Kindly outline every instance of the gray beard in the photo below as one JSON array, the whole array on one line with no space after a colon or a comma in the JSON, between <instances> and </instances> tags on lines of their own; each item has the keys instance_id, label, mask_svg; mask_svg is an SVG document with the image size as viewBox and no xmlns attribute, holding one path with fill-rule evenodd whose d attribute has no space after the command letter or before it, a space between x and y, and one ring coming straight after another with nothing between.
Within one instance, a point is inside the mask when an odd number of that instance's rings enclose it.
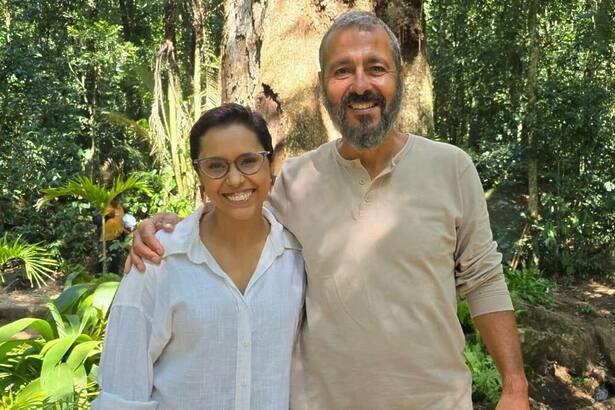
<instances>
[{"instance_id":1,"label":"gray beard","mask_svg":"<svg viewBox=\"0 0 615 410\"><path fill-rule=\"evenodd\" d=\"M376 147L381 144L397 118L400 110L403 91L399 86L396 94L390 105L390 109L385 105L380 105L381 117L378 123L370 126L370 116L359 116L359 126L355 127L350 125L346 119L346 105L343 101L336 105L331 102L325 90L324 100L324 104L332 121L343 137L346 140L357 149L371 149ZM398 79L398 84L400 84L401 79Z\"/></svg>"}]
</instances>

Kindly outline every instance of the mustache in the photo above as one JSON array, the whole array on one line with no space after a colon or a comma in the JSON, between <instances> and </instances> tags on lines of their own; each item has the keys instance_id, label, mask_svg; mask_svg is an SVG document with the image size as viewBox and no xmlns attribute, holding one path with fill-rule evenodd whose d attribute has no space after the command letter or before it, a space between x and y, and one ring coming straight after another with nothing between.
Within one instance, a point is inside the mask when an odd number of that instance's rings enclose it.
<instances>
[{"instance_id":1,"label":"mustache","mask_svg":"<svg viewBox=\"0 0 615 410\"><path fill-rule=\"evenodd\" d=\"M371 102L376 103L384 109L386 103L385 99L383 95L370 90L368 90L362 94L358 94L354 92L350 92L343 97L341 104L342 107L346 108L349 104L356 103L369 103Z\"/></svg>"}]
</instances>

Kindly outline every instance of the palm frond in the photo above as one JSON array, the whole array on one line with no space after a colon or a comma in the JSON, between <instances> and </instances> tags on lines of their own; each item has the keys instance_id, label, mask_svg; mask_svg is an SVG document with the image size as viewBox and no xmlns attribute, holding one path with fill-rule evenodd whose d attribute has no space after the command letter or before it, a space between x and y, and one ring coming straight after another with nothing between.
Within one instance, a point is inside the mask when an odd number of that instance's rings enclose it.
<instances>
[{"instance_id":1,"label":"palm frond","mask_svg":"<svg viewBox=\"0 0 615 410\"><path fill-rule=\"evenodd\" d=\"M76 197L84 200L92 204L103 214L105 210L110 203L114 196L100 184L94 183L92 179L88 177L80 176L69 181L64 185L60 187L43 189L44 196L37 201L36 208L39 209L49 202L59 197L68 196Z\"/></svg>"},{"instance_id":2,"label":"palm frond","mask_svg":"<svg viewBox=\"0 0 615 410\"><path fill-rule=\"evenodd\" d=\"M114 198L119 195L126 191L133 189L139 190L149 196L153 196L153 192L150 187L148 180L148 176L146 173L142 173L134 173L128 176L125 180L118 176L114 181L110 191L109 192L112 196Z\"/></svg>"},{"instance_id":3,"label":"palm frond","mask_svg":"<svg viewBox=\"0 0 615 410\"><path fill-rule=\"evenodd\" d=\"M30 244L26 242L19 236L11 241L6 233L0 240L0 281L4 282L3 272L2 270L7 263L11 261L20 261L23 265L25 274L32 288L36 282L37 287L44 286L44 280L52 278L53 269L56 265L56 261L51 256L51 255L40 243Z\"/></svg>"},{"instance_id":4,"label":"palm frond","mask_svg":"<svg viewBox=\"0 0 615 410\"><path fill-rule=\"evenodd\" d=\"M113 124L134 132L137 137L145 141L150 141L150 137L149 130L138 122L130 118L126 115L122 113L113 111L102 111L100 114L104 119Z\"/></svg>"},{"instance_id":5,"label":"palm frond","mask_svg":"<svg viewBox=\"0 0 615 410\"><path fill-rule=\"evenodd\" d=\"M60 187L43 189L44 196L37 201L36 208L39 209L46 204L54 199L65 196L72 196L86 201L95 206L102 216L104 215L113 199L124 192L133 189L140 190L149 196L154 195L147 180L147 174L143 173L132 173L126 180L119 176L115 178L111 189L108 189L103 185L93 182L91 178L82 176L77 177Z\"/></svg>"}]
</instances>

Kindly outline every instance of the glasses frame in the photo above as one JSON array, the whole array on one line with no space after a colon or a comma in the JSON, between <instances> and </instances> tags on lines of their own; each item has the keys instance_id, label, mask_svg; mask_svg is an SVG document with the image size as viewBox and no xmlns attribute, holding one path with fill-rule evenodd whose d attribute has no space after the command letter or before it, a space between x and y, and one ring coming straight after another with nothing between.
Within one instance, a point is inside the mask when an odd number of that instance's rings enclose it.
<instances>
[{"instance_id":1,"label":"glasses frame","mask_svg":"<svg viewBox=\"0 0 615 410\"><path fill-rule=\"evenodd\" d=\"M231 161L225 158L217 157L210 157L200 158L192 161L192 163L198 172L209 178L214 180L218 180L226 177L230 171L231 167L231 164L234 164L238 172L245 176L253 175L257 173L261 170L266 158L272 153L269 151L261 151L257 152L246 152L239 155L233 160ZM243 172L237 164L237 161L246 154L254 154L259 155L263 157L261 164L254 172L249 173ZM206 173L201 166L201 162L214 159L217 160L221 160L225 162L227 166L226 172L222 175L217 177L213 177Z\"/></svg>"}]
</instances>

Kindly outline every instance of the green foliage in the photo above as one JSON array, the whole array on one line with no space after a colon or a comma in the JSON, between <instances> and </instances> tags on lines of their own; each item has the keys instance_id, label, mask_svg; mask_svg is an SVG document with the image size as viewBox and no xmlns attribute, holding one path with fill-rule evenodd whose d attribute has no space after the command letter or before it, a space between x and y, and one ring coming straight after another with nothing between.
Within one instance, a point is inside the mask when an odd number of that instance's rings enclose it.
<instances>
[{"instance_id":1,"label":"green foliage","mask_svg":"<svg viewBox=\"0 0 615 410\"><path fill-rule=\"evenodd\" d=\"M115 178L112 185L109 189L98 183L93 182L91 178L82 176L77 177L58 188L49 188L43 189L44 196L36 203L39 209L48 202L59 197L68 196L73 196L86 201L93 205L103 216L107 214L107 209L111 204L112 200L124 192L132 189L136 189L141 191L148 195L153 194L147 181L146 174L140 173L130 174L126 180L120 177Z\"/></svg>"},{"instance_id":2,"label":"green foliage","mask_svg":"<svg viewBox=\"0 0 615 410\"><path fill-rule=\"evenodd\" d=\"M500 397L502 386L500 377L492 358L487 354L481 340L471 343L467 343L464 350L464 356L466 363L471 371L473 380L472 389L472 393L479 398L486 398L491 404L496 404Z\"/></svg>"},{"instance_id":3,"label":"green foliage","mask_svg":"<svg viewBox=\"0 0 615 410\"><path fill-rule=\"evenodd\" d=\"M467 334L476 333L476 328L470 312L469 305L465 299L459 302L457 308L457 313L458 319L462 327L463 331Z\"/></svg>"},{"instance_id":4,"label":"green foliage","mask_svg":"<svg viewBox=\"0 0 615 410\"><path fill-rule=\"evenodd\" d=\"M107 263L104 216L108 214L113 199L117 197L126 191L131 190L138 190L147 195L152 194L147 178L147 174L143 173L133 173L126 178L116 177L113 182L112 186L108 189L101 184L93 182L91 178L81 176L69 181L63 186L56 188L47 188L42 190L44 195L37 203L36 207L39 209L47 203L56 198L67 196L72 196L86 201L92 205L97 209L98 213L104 217L101 218L102 238L103 236L102 245L103 274L107 274Z\"/></svg>"},{"instance_id":5,"label":"green foliage","mask_svg":"<svg viewBox=\"0 0 615 410\"><path fill-rule=\"evenodd\" d=\"M47 319L24 318L0 327L0 391L2 395L1 401L4 406L12 409L37 407L54 408L88 408L89 397L96 395L97 371L104 329L109 308L119 283L115 276L111 282L100 280L85 284L76 285L65 290L56 300L48 304L49 314ZM29 328L40 335L24 339L14 339L13 335Z\"/></svg>"},{"instance_id":6,"label":"green foliage","mask_svg":"<svg viewBox=\"0 0 615 410\"><path fill-rule=\"evenodd\" d=\"M555 304L555 300L550 291L554 288L555 284L543 276L539 270L535 268L524 268L516 270L506 270L505 276L509 291L513 300L522 300L532 305L539 305L552 306Z\"/></svg>"},{"instance_id":7,"label":"green foliage","mask_svg":"<svg viewBox=\"0 0 615 410\"><path fill-rule=\"evenodd\" d=\"M574 278L584 278L603 275L608 269L607 263L611 250L615 248L615 211L615 192L608 182L598 180L593 181L594 186L579 187L575 196L566 201L563 197L544 192L541 198L543 219L538 220L533 223L533 234L536 238L544 269L563 277Z\"/></svg>"},{"instance_id":8,"label":"green foliage","mask_svg":"<svg viewBox=\"0 0 615 410\"><path fill-rule=\"evenodd\" d=\"M30 283L32 288L35 284L39 287L44 285L44 280L52 277L53 269L57 264L50 254L40 243L32 244L27 243L19 236L11 241L6 233L0 239L0 282L4 282L4 278L3 274L6 268L16 263L24 267L17 272L23 272Z\"/></svg>"},{"instance_id":9,"label":"green foliage","mask_svg":"<svg viewBox=\"0 0 615 410\"><path fill-rule=\"evenodd\" d=\"M615 160L615 49L615 12L609 0L590 2L576 0L571 2L538 2L537 28L539 56L536 78L536 103L529 104L530 58L533 47L528 23L529 3L520 1L502 2L435 1L426 3L428 50L434 78L434 119L438 138L467 149L473 156L487 190L495 188L499 203L491 207L505 216L494 215L494 231L498 243L508 244L519 238L526 221L532 225L522 262L529 266L538 260L544 273L574 278L609 274L606 255L615 248L615 239L612 228L615 224ZM530 218L518 208L527 208L529 161L538 157L539 218ZM511 253L512 247L506 246L504 250ZM530 135L536 143L529 144Z\"/></svg>"}]
</instances>

